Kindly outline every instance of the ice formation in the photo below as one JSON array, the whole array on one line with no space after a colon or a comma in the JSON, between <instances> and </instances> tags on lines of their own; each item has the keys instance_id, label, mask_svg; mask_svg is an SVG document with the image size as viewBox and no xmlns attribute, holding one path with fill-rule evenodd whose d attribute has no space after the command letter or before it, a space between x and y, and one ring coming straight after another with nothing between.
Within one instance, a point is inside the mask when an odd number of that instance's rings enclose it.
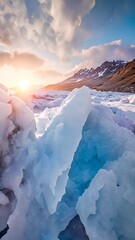
<instances>
[{"instance_id":1,"label":"ice formation","mask_svg":"<svg viewBox=\"0 0 135 240\"><path fill-rule=\"evenodd\" d=\"M0 87L0 148L1 152L0 167L1 176L0 183L0 230L2 231L8 224L9 228L6 234L2 239L7 240L41 240L55 240L59 239L59 233L64 230L71 220L78 214L85 228L87 234L91 240L135 240L135 234L134 226L135 222L135 190L134 186L135 176L135 97L133 94L112 93L97 92L84 87L78 90L75 90L68 95L67 93L57 94L59 101L57 101L55 92L48 94L52 94L52 98L48 97L50 104L46 103L46 107L43 112L43 104L41 102L41 113L39 108L35 114L22 100L10 94L4 87ZM37 96L33 103L40 106ZM42 93L44 98L46 93Z\"/></svg>"},{"instance_id":2,"label":"ice formation","mask_svg":"<svg viewBox=\"0 0 135 240\"><path fill-rule=\"evenodd\" d=\"M131 239L135 239L135 230L134 226L135 222L135 191L134 187L135 177L135 152L127 151L116 161L112 164L108 165L108 169L100 170L92 181L89 187L84 194L79 200L77 204L77 210L81 218L82 222L85 226L86 231L90 239L99 240L105 239L103 240Z\"/></svg>"},{"instance_id":3,"label":"ice formation","mask_svg":"<svg viewBox=\"0 0 135 240\"><path fill-rule=\"evenodd\" d=\"M0 120L0 155L1 153L0 162L1 179L0 182L0 230L2 230L6 227L9 216L14 211L20 191L19 188L21 184L23 177L23 171L26 167L29 160L28 154L25 153L30 150L29 146L34 140L35 124L33 112L18 98L10 95L9 93L2 89L0 89L0 113L1 111Z\"/></svg>"}]
</instances>

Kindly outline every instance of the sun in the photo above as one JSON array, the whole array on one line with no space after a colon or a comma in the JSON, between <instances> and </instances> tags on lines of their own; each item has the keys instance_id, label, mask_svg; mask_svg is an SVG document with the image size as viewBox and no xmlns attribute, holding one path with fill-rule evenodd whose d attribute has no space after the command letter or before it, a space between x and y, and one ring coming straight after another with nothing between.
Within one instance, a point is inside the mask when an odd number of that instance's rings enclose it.
<instances>
[{"instance_id":1,"label":"sun","mask_svg":"<svg viewBox=\"0 0 135 240\"><path fill-rule=\"evenodd\" d=\"M19 82L18 86L21 91L28 91L30 86L29 81L27 79L23 79Z\"/></svg>"}]
</instances>

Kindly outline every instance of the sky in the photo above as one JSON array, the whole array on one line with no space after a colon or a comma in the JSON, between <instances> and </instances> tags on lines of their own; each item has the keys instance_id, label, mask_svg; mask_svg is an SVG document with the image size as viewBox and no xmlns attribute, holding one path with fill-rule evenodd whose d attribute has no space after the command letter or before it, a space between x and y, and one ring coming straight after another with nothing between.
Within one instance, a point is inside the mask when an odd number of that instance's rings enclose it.
<instances>
[{"instance_id":1,"label":"sky","mask_svg":"<svg viewBox=\"0 0 135 240\"><path fill-rule=\"evenodd\" d=\"M86 68L97 67L105 61L120 60L124 60L129 61L135 58L135 0L47 0L0 0L0 82L8 86L13 86L24 80L32 84L40 84L45 85L61 81L68 77L81 68Z\"/></svg>"}]
</instances>

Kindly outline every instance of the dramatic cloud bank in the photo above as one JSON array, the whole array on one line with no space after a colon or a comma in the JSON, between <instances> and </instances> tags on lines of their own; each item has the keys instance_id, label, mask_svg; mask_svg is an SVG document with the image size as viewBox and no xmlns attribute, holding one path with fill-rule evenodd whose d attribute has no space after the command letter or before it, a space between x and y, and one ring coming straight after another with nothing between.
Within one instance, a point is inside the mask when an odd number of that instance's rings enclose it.
<instances>
[{"instance_id":1,"label":"dramatic cloud bank","mask_svg":"<svg viewBox=\"0 0 135 240\"><path fill-rule=\"evenodd\" d=\"M5 0L1 0L0 5L0 32L2 33L0 36L0 41L1 43L13 46L24 47L29 44L38 44L38 46L48 50L57 54L62 57L67 53L69 53L68 49L71 53L73 50L74 40L77 33L77 28L81 26L81 23L85 15L93 8L95 4L95 0L76 0L72 1L70 0L66 1L58 0L60 1L52 0L25 0L19 1Z\"/></svg>"},{"instance_id":2,"label":"dramatic cloud bank","mask_svg":"<svg viewBox=\"0 0 135 240\"><path fill-rule=\"evenodd\" d=\"M31 53L23 52L24 53L15 52L11 54L6 52L0 52L0 67L4 65L10 65L14 67L20 68L31 69L37 68L42 66L44 62L44 60L37 56Z\"/></svg>"},{"instance_id":3,"label":"dramatic cloud bank","mask_svg":"<svg viewBox=\"0 0 135 240\"><path fill-rule=\"evenodd\" d=\"M103 63L104 61L123 60L129 61L133 59L135 55L135 45L127 45L121 40L118 40L107 43L103 44L104 45L93 46L87 49L81 51L80 55L82 59L82 62L78 65L75 68L75 69L87 67L87 68L96 67Z\"/></svg>"}]
</instances>

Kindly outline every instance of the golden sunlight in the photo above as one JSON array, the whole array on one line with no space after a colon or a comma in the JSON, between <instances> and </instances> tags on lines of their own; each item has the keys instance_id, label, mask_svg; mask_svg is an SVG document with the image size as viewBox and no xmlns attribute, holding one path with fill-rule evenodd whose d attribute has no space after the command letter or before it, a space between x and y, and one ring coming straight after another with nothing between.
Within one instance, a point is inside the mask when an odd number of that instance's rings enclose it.
<instances>
[{"instance_id":1,"label":"golden sunlight","mask_svg":"<svg viewBox=\"0 0 135 240\"><path fill-rule=\"evenodd\" d=\"M30 84L28 80L27 79L23 79L19 82L18 86L21 91L28 91L30 86Z\"/></svg>"}]
</instances>

